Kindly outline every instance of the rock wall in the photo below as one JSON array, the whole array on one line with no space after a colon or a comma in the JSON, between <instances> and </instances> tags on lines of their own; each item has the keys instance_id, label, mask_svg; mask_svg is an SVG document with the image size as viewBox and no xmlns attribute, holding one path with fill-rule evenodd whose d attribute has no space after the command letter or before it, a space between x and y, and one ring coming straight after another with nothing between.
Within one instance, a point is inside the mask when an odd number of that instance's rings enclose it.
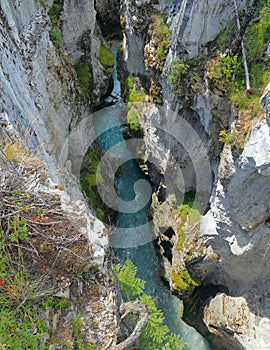
<instances>
[{"instance_id":1,"label":"rock wall","mask_svg":"<svg viewBox=\"0 0 270 350\"><path fill-rule=\"evenodd\" d=\"M80 191L77 177L72 174L73 153L65 146L75 125L88 117L88 130L93 133L91 118L91 109L88 101L84 99L78 85L74 69L67 59L65 52L56 48L49 38L50 21L47 12L53 1L47 1L44 8L39 1L29 1L25 7L20 1L1 1L1 37L0 41L1 51L0 77L2 86L1 101L1 124L6 127L6 131L12 137L20 132L22 137L27 128L33 129L25 142L42 154L49 172L50 179L57 184L61 183L73 201L79 200L91 221L95 222L95 216L89 212L83 201L83 197ZM80 30L76 39L79 43L80 36L87 31L94 32L95 25L93 8L94 2L88 2L85 11L81 12L81 7L75 7L74 2L66 2L64 18L71 16L73 25L76 25L73 18L80 18L79 14L92 15L93 23L86 18L83 23L80 19ZM108 240L99 230L93 229L89 236L100 254L104 257ZM64 40L68 41L76 28L67 28L64 19L63 36L68 30L69 34ZM75 46L70 54L76 58L80 56L79 46ZM81 145L74 140L73 147L76 146L76 158ZM87 151L82 147L82 152ZM71 202L71 206L75 203Z\"/></svg>"},{"instance_id":2,"label":"rock wall","mask_svg":"<svg viewBox=\"0 0 270 350\"><path fill-rule=\"evenodd\" d=\"M79 188L79 173L75 161L79 157L83 158L89 144L88 136L95 138L91 118L92 106L83 96L79 86L73 65L79 63L87 63L91 65L95 87L92 92L94 102L99 102L108 89L110 79L104 75L104 68L98 60L99 47L103 37L96 21L96 12L93 1L65 1L61 19L63 42L61 50L55 47L49 36L51 24L47 13L52 4L52 0L40 1L32 0L25 2L17 0L2 0L0 7L0 53L1 57L0 68L1 89L0 100L0 118L1 134L5 134L12 141L20 137L24 140L24 144L37 151L42 157L48 170L48 182L41 185L41 190L60 197L63 211L68 215L78 218L80 232L88 239L89 251L92 260L92 264L75 276L69 276L67 286L55 296L62 298L83 298L83 308L73 306L56 312L46 309L43 315L51 335L45 333L44 340L52 335L58 345L66 341L73 344L72 325L77 313L80 311L85 330L84 337L87 342L98 347L107 348L116 342L117 326L117 307L114 286L108 274L108 266L105 262L108 248L108 231L87 205ZM96 279L90 290L91 297L85 292L87 284L82 273L88 273ZM87 121L87 128L77 128L83 121ZM63 275L55 276L56 280L63 281Z\"/></svg>"},{"instance_id":3,"label":"rock wall","mask_svg":"<svg viewBox=\"0 0 270 350\"><path fill-rule=\"evenodd\" d=\"M73 126L85 115L89 115L89 108L81 98L75 76L71 69L70 65L65 62L64 57L59 54L50 40L48 31L50 23L45 10L38 1L30 1L27 6L20 5L21 3L16 1L1 2L2 15L1 28L2 32L1 41L1 79L3 86L3 92L1 100L1 110L6 113L12 124L18 123L18 128L32 126L36 134L31 141L35 146L43 145L42 153L46 160L52 176L57 183L57 176L55 172L57 161L62 149L63 144ZM51 2L47 4L48 8Z\"/></svg>"},{"instance_id":4,"label":"rock wall","mask_svg":"<svg viewBox=\"0 0 270 350\"><path fill-rule=\"evenodd\" d=\"M220 1L205 2L199 1L177 1L173 3L165 1L136 1L132 3L128 1L121 1L121 7L122 23L124 27L124 36L123 57L128 74L139 77L143 83L146 93L150 92L152 82L160 86L163 106L156 113L152 113L153 118L142 117L140 121L144 132L144 138L146 145L145 160L150 163L159 164L161 174L168 179L168 185L174 177L178 178L177 183L181 183L181 177L184 176L185 182L185 192L192 191L196 188L196 178L191 160L188 154L189 150L183 150L185 141L181 146L182 121L186 120L198 134L210 160L212 172L216 174L222 145L218 141L218 130L228 128L233 118L233 111L229 102L222 94L209 90L206 79L202 75L196 82L196 87L185 92L185 96L175 96L169 86L167 78L172 59L186 52L190 58L199 53L210 54L210 49L206 46L222 30L220 22L225 24L234 16L234 4L226 5L226 12L224 8L224 2ZM145 62L145 55L146 47L154 52L156 48L151 46L149 35L150 16L154 13L164 14L171 33L170 46L165 59L162 70L157 69ZM161 130L150 126L158 123ZM240 9L245 2L241 1L237 3ZM155 178L155 174L150 172L150 177ZM211 31L206 28L212 27ZM169 136L170 132L174 137ZM167 113L171 114L168 118Z\"/></svg>"},{"instance_id":5,"label":"rock wall","mask_svg":"<svg viewBox=\"0 0 270 350\"><path fill-rule=\"evenodd\" d=\"M270 138L269 127L265 120L256 124L247 142L240 158L234 161L229 148L225 147L222 153L217 184L212 194L210 211L202 218L200 235L208 247L211 247L220 257L212 264L203 261L197 265L201 273L213 283L225 285L230 289L228 295L220 294L213 298L205 309L204 320L210 330L222 334L232 331L236 339L242 344L244 349L252 349L256 348L265 349L270 346L269 331L269 320L270 316L268 303L269 277L268 261L269 257L269 208L270 204L269 195ZM265 108L267 117L270 97L269 84L261 100ZM222 304L222 312L219 311Z\"/></svg>"}]
</instances>

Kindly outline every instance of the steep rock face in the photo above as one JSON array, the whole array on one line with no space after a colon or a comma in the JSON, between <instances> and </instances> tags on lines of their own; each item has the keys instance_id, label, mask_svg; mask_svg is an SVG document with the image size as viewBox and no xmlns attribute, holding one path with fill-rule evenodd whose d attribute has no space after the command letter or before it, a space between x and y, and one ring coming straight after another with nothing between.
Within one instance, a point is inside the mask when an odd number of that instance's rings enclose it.
<instances>
[{"instance_id":1,"label":"steep rock face","mask_svg":"<svg viewBox=\"0 0 270 350\"><path fill-rule=\"evenodd\" d=\"M221 255L222 265L222 269L224 266L224 283L227 285L231 284L226 279L227 274L233 280L231 291L234 294L243 292L249 287L250 283L259 283L260 279L265 278L268 272L263 265L263 261L266 257L268 244L269 199L269 128L264 121L255 126L245 147L243 154L237 162L234 162L229 150L226 146L221 157L221 162L219 168L219 177L211 202L211 210L203 219L201 233L209 243L214 247L216 252ZM217 226L213 232L213 218ZM208 226L212 227L212 232L210 235ZM258 256L264 258L258 261ZM247 266L244 261L248 261Z\"/></svg>"},{"instance_id":2,"label":"steep rock face","mask_svg":"<svg viewBox=\"0 0 270 350\"><path fill-rule=\"evenodd\" d=\"M171 38L170 49L165 67L169 65L175 53L187 53L190 58L200 54L208 54L207 44L214 39L223 28L235 15L233 2L227 3L219 0L211 1L204 1L194 0L190 1L184 0L179 0L175 1L165 0L154 1L150 0L143 0L131 2L126 0L121 0L121 15L124 17L122 23L125 29L124 36L124 41L125 57L128 70L131 74L138 72L144 73L145 69L142 58L147 26L149 24L150 14L155 11L166 14L167 22L171 30ZM246 4L246 0L237 1L238 8L241 9Z\"/></svg>"},{"instance_id":3,"label":"steep rock face","mask_svg":"<svg viewBox=\"0 0 270 350\"><path fill-rule=\"evenodd\" d=\"M48 30L49 26L48 18L38 1L29 2L28 7L22 8L15 2L2 2L2 21L1 52L2 56L1 73L1 79L4 88L1 101L2 112L6 112L12 124L18 123L18 128L32 126L36 134L31 141L35 146L44 145L43 154L46 158L53 177L57 182L57 177L53 176L57 161L62 149L63 144L68 135L70 130L82 116L89 113L88 106L80 99L80 95L74 74L70 71L70 67L56 51L49 38Z\"/></svg>"},{"instance_id":4,"label":"steep rock face","mask_svg":"<svg viewBox=\"0 0 270 350\"><path fill-rule=\"evenodd\" d=\"M78 84L74 69L70 63L66 53L70 54L72 63L90 63L97 68L93 70L94 78L102 80L104 68L98 63L99 41L95 35L96 27L94 1L84 1L79 6L77 1L65 1L65 7L62 15L64 43L68 46L59 51L49 38L50 21L47 12L53 1L40 1L32 0L25 2L14 0L2 0L0 7L0 53L1 57L0 68L1 89L0 108L0 125L5 128L5 134L9 140L14 140L26 132L25 143L39 152L43 157L49 176L48 187L41 185L43 191L55 193L55 188L61 188L60 183L64 189L56 192L61 199L62 208L68 215L77 217L79 224L78 231L85 236L89 246L89 253L93 258L94 271L99 271L101 278L100 283L97 283L95 293L90 297L85 295L85 303L82 316L85 325L87 341L105 348L109 344L116 341L116 327L115 294L104 263L108 247L107 231L102 223L96 218L87 205L80 190L78 182L78 173L73 174L72 164L74 155L83 157L85 150L77 140L86 136L86 129L73 140L74 153L67 145L71 133L77 124L91 115L91 106L84 98ZM77 312L71 309L65 315L57 312L51 317L48 312L44 317L51 324L47 327L63 342L67 333L72 336L72 324ZM57 296L63 298L72 296L81 297L83 284L79 281L77 286L68 285ZM90 44L90 55L93 51L94 59L88 58L88 45L82 46L84 37ZM88 133L94 134L91 118L88 118ZM98 330L94 330L93 322L98 322ZM61 273L54 277L61 281L62 277ZM79 280L83 276L75 276ZM96 298L94 303L92 297Z\"/></svg>"},{"instance_id":5,"label":"steep rock face","mask_svg":"<svg viewBox=\"0 0 270 350\"><path fill-rule=\"evenodd\" d=\"M79 2L74 0L64 1L64 8L61 19L62 21L62 29L64 42L63 47L64 51L70 55L72 64L88 64L91 66L93 78L92 88L92 92L91 92L93 103L97 103L105 97L109 91L110 87L110 77L105 74L105 69L99 61L99 54L101 44L104 38L96 19L100 9L104 9L105 16L106 20L108 17L106 13L109 9L106 2L102 1L95 4L94 0L90 1L85 0Z\"/></svg>"},{"instance_id":6,"label":"steep rock face","mask_svg":"<svg viewBox=\"0 0 270 350\"><path fill-rule=\"evenodd\" d=\"M234 17L234 7L233 2L229 3L225 3L224 1L195 1L197 0L190 1L184 0L182 1L177 1L172 5L170 1L160 1L160 8L165 10L168 14L168 22L172 30L173 45L172 46L173 49L179 51L183 50L188 52L189 57L193 57L199 54L207 54L206 44L213 40L222 29L222 25L228 23L228 21ZM241 0L236 2L240 9L246 2L246 1Z\"/></svg>"},{"instance_id":7,"label":"steep rock face","mask_svg":"<svg viewBox=\"0 0 270 350\"><path fill-rule=\"evenodd\" d=\"M238 341L242 344L245 349L253 349L257 347L261 349L269 348L269 321L270 315L267 303L269 286L269 271L267 264L269 257L269 208L270 204L269 189L270 144L269 127L266 122L262 121L255 126L240 158L234 161L227 146L223 151L219 171L219 179L213 193L211 204L211 210L201 219L201 238L220 256L213 265L204 266L204 262L197 264L197 269L213 283L226 285L229 289L229 295L218 295L211 300L209 306L205 307L204 320L210 330L222 334L223 330L221 324L225 325L228 334L230 329ZM269 84L261 101L265 108L267 117L270 97ZM243 316L239 321L236 317L235 309L241 309ZM221 305L223 311L219 313Z\"/></svg>"},{"instance_id":8,"label":"steep rock face","mask_svg":"<svg viewBox=\"0 0 270 350\"><path fill-rule=\"evenodd\" d=\"M231 338L232 333L242 346L237 348L242 349L268 349L270 344L269 331L270 333L269 311L269 307L265 299L256 304L250 303L250 301L248 293L238 297L229 296L224 293L220 293L208 303L204 311L204 321L208 328L212 333L217 334L224 338ZM264 309L264 315L260 316L258 314L258 306ZM252 298L258 298L258 295L253 295ZM228 349L234 348L233 346Z\"/></svg>"},{"instance_id":9,"label":"steep rock face","mask_svg":"<svg viewBox=\"0 0 270 350\"><path fill-rule=\"evenodd\" d=\"M90 105L83 97L78 85L75 73L64 52L56 49L49 37L50 22L47 12L53 1L46 1L43 7L39 1L28 1L26 6L19 1L1 1L1 10L0 23L1 37L0 42L1 52L0 76L2 87L0 104L1 110L1 125L5 126L6 132L12 140L21 134L22 138L25 130L30 129L26 143L40 152L45 160L51 180L57 184L61 183L67 192L63 205L76 210L76 206L80 206L84 216L88 218L87 232L90 240L97 251L97 260L101 265L108 245L108 238L103 231L103 226L95 217L86 206L78 184L78 173L72 175L72 167L73 155L85 155L80 153L80 144L72 143L76 148L75 154L66 147L71 132L78 123L91 115ZM94 2L85 2L84 5L88 11L80 12L81 7L76 7L73 2L65 2L65 19L70 15L74 26L76 16L91 14L93 22L88 22L88 18L80 21L81 29L78 33L79 37L90 28L90 34L95 31L95 19ZM71 55L76 60L81 54L78 46L72 46ZM77 28L66 30L64 19L63 34L69 32L66 43ZM93 135L92 118L88 118L88 129ZM79 140L85 135L78 135ZM84 147L81 152L86 152Z\"/></svg>"}]
</instances>

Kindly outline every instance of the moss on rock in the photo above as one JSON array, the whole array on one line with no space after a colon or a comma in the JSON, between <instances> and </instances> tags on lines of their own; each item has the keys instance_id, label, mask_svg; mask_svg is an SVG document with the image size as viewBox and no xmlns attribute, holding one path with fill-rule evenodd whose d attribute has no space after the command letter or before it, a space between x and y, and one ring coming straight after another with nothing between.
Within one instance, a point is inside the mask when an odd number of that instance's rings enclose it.
<instances>
[{"instance_id":1,"label":"moss on rock","mask_svg":"<svg viewBox=\"0 0 270 350\"><path fill-rule=\"evenodd\" d=\"M188 269L186 268L184 268L179 274L176 270L172 270L172 282L174 285L174 289L180 291L188 291L192 288L200 285L200 281L199 280L192 277Z\"/></svg>"},{"instance_id":2,"label":"moss on rock","mask_svg":"<svg viewBox=\"0 0 270 350\"><path fill-rule=\"evenodd\" d=\"M102 42L100 47L99 56L99 60L105 69L105 73L107 74L111 74L113 71L114 61L114 57L112 53Z\"/></svg>"}]
</instances>

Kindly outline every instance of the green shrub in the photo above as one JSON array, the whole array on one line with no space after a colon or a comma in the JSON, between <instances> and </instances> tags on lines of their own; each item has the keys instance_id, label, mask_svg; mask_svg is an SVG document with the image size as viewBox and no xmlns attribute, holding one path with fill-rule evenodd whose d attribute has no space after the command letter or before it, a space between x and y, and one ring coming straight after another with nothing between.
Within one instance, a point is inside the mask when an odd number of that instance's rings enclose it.
<instances>
[{"instance_id":1,"label":"green shrub","mask_svg":"<svg viewBox=\"0 0 270 350\"><path fill-rule=\"evenodd\" d=\"M219 134L220 138L219 139L220 142L227 144L231 146L234 145L236 136L232 134L227 133L225 130L221 130Z\"/></svg>"},{"instance_id":2,"label":"green shrub","mask_svg":"<svg viewBox=\"0 0 270 350\"><path fill-rule=\"evenodd\" d=\"M137 110L136 112L135 108L131 107L127 114L127 121L129 125L131 130L138 131L142 128L141 127L138 117Z\"/></svg>"},{"instance_id":3,"label":"green shrub","mask_svg":"<svg viewBox=\"0 0 270 350\"><path fill-rule=\"evenodd\" d=\"M139 299L142 304L146 305L149 313L149 320L147 325L140 335L140 349L155 350L179 350L183 349L185 342L177 335L170 333L168 327L163 324L164 320L164 316L161 310L158 310L151 297L145 294L141 295L144 287L144 281L136 277L137 269L131 261L127 260L125 264L121 267L120 265L116 265L114 269L116 271L121 290L124 295L129 298L133 298L140 295Z\"/></svg>"},{"instance_id":4,"label":"green shrub","mask_svg":"<svg viewBox=\"0 0 270 350\"><path fill-rule=\"evenodd\" d=\"M128 102L132 102L130 103L137 102L145 102L146 94L142 92L137 92L137 91L133 89L129 91L131 92L130 93L128 97Z\"/></svg>"},{"instance_id":5,"label":"green shrub","mask_svg":"<svg viewBox=\"0 0 270 350\"><path fill-rule=\"evenodd\" d=\"M97 216L101 221L104 217L104 211L98 206L99 200L95 190L95 186L103 181L103 179L99 170L99 156L97 151L93 146L87 150L86 158L83 163L80 174L80 183L82 191L85 193L91 207L95 210Z\"/></svg>"},{"instance_id":6,"label":"green shrub","mask_svg":"<svg viewBox=\"0 0 270 350\"><path fill-rule=\"evenodd\" d=\"M183 246L183 244L185 240L185 234L181 228L179 228L177 232L178 236L177 245L176 243L176 248L177 250L181 250Z\"/></svg>"},{"instance_id":7,"label":"green shrub","mask_svg":"<svg viewBox=\"0 0 270 350\"><path fill-rule=\"evenodd\" d=\"M185 348L185 343L178 335L171 333L165 337L165 342L164 346L162 346L161 350L181 350Z\"/></svg>"},{"instance_id":8,"label":"green shrub","mask_svg":"<svg viewBox=\"0 0 270 350\"><path fill-rule=\"evenodd\" d=\"M142 332L140 338L140 349L155 350L180 350L184 348L185 344L181 337L172 333L168 333L169 331L168 327L163 324L164 320L164 316L162 311L158 309L150 296L143 294L140 298L141 303L147 306L150 315L148 323L144 330Z\"/></svg>"},{"instance_id":9,"label":"green shrub","mask_svg":"<svg viewBox=\"0 0 270 350\"><path fill-rule=\"evenodd\" d=\"M189 65L186 63L181 62L179 58L174 58L171 64L170 70L168 78L168 82L174 93L176 93L180 92L181 88L181 82L183 78L183 76L185 76L189 68Z\"/></svg>"},{"instance_id":10,"label":"green shrub","mask_svg":"<svg viewBox=\"0 0 270 350\"><path fill-rule=\"evenodd\" d=\"M54 0L54 1L52 5L48 11L48 15L50 18L53 26L58 26L58 22L60 18L61 13L63 10L64 0Z\"/></svg>"},{"instance_id":11,"label":"green shrub","mask_svg":"<svg viewBox=\"0 0 270 350\"><path fill-rule=\"evenodd\" d=\"M253 40L252 41L252 45L249 45L249 42L247 42L247 52L249 60L257 60L259 55L261 54L264 49L265 45L269 43L270 27L270 1L265 1L265 2L264 6L262 1L261 3L261 7L262 6L258 13L259 17L259 21L251 25L250 30L251 36ZM247 40L249 41L249 37Z\"/></svg>"},{"instance_id":12,"label":"green shrub","mask_svg":"<svg viewBox=\"0 0 270 350\"><path fill-rule=\"evenodd\" d=\"M99 59L100 63L104 66L106 74L111 74L113 70L114 62L114 57L111 51L102 43L100 47L99 55Z\"/></svg>"},{"instance_id":13,"label":"green shrub","mask_svg":"<svg viewBox=\"0 0 270 350\"><path fill-rule=\"evenodd\" d=\"M184 268L180 273L177 273L174 269L172 272L172 283L176 284L175 285L175 288L176 290L187 291L192 287L201 285L199 284L201 283L197 280L193 279L193 278L189 272L188 269Z\"/></svg>"},{"instance_id":14,"label":"green shrub","mask_svg":"<svg viewBox=\"0 0 270 350\"><path fill-rule=\"evenodd\" d=\"M89 64L77 64L76 66L75 64L75 69L77 76L78 81L81 89L85 98L89 99L89 101L91 97L90 84L91 83L93 78L91 68Z\"/></svg>"},{"instance_id":15,"label":"green shrub","mask_svg":"<svg viewBox=\"0 0 270 350\"><path fill-rule=\"evenodd\" d=\"M60 29L56 27L57 28L51 28L49 32L49 34L50 38L57 48L60 48L62 46L63 40L63 39L61 35Z\"/></svg>"},{"instance_id":16,"label":"green shrub","mask_svg":"<svg viewBox=\"0 0 270 350\"><path fill-rule=\"evenodd\" d=\"M140 79L138 77L134 77L130 75L131 76L128 76L125 82L125 87L126 87L128 91L128 95L126 99L128 103L127 106L128 107L127 114L127 121L131 130L135 132L140 132L141 128L140 122L138 116L140 112L146 99L146 93L142 92Z\"/></svg>"},{"instance_id":17,"label":"green shrub","mask_svg":"<svg viewBox=\"0 0 270 350\"><path fill-rule=\"evenodd\" d=\"M216 58L208 62L208 78L213 81L216 86L221 90L228 92L232 89L233 85L232 83L238 70L238 65L237 60L238 56L233 54L231 50L227 55L217 52Z\"/></svg>"},{"instance_id":18,"label":"green shrub","mask_svg":"<svg viewBox=\"0 0 270 350\"><path fill-rule=\"evenodd\" d=\"M187 220L187 218L189 219L189 223L192 224L196 223L200 218L201 217L201 213L196 209L192 207L193 203L192 204L188 203L189 204L182 204L177 207L179 213L183 221Z\"/></svg>"},{"instance_id":19,"label":"green shrub","mask_svg":"<svg viewBox=\"0 0 270 350\"><path fill-rule=\"evenodd\" d=\"M126 85L128 89L128 90L132 90L133 89L134 79L132 75L129 75L126 79Z\"/></svg>"},{"instance_id":20,"label":"green shrub","mask_svg":"<svg viewBox=\"0 0 270 350\"><path fill-rule=\"evenodd\" d=\"M127 298L131 298L133 297L141 294L143 290L145 282L140 279L136 277L137 269L131 260L127 260L125 264L123 266L117 265L115 266L115 270L117 273L117 277L119 281L120 285L120 288L122 292Z\"/></svg>"},{"instance_id":21,"label":"green shrub","mask_svg":"<svg viewBox=\"0 0 270 350\"><path fill-rule=\"evenodd\" d=\"M52 24L52 28L50 29L49 34L50 38L57 48L59 48L62 46L63 40L59 23L61 13L63 9L64 0L54 0L54 1L52 5L48 11L48 15L50 18Z\"/></svg>"},{"instance_id":22,"label":"green shrub","mask_svg":"<svg viewBox=\"0 0 270 350\"><path fill-rule=\"evenodd\" d=\"M143 331L140 337L140 348L143 349L154 350L158 349L159 345L161 345L165 337L169 330L167 326L163 325L164 320L164 316L161 310L158 309L150 296L144 294L140 298L140 302L147 306L150 315L149 320L147 325ZM151 338L151 342L149 341Z\"/></svg>"},{"instance_id":23,"label":"green shrub","mask_svg":"<svg viewBox=\"0 0 270 350\"><path fill-rule=\"evenodd\" d=\"M20 317L14 315L14 314L10 308L0 308L0 343L3 349L18 349L22 350L27 349L39 349L39 339L41 335L37 332L35 323L27 317L20 318Z\"/></svg>"},{"instance_id":24,"label":"green shrub","mask_svg":"<svg viewBox=\"0 0 270 350\"><path fill-rule=\"evenodd\" d=\"M169 28L165 22L164 16L158 13L152 15L152 22L149 27L149 33L152 39L158 46L155 52L155 63L152 67L161 71L163 70L163 66L170 46L170 40L171 36ZM152 66L152 61L151 56L152 55L148 56L148 51L145 51L146 64Z\"/></svg>"}]
</instances>

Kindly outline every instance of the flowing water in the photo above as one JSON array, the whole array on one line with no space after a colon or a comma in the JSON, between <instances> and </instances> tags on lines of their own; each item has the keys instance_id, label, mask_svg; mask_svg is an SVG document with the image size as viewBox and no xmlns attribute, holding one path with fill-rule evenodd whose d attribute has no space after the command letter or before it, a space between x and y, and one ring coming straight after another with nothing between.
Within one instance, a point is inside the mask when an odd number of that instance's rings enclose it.
<instances>
[{"instance_id":1,"label":"flowing water","mask_svg":"<svg viewBox=\"0 0 270 350\"><path fill-rule=\"evenodd\" d=\"M131 259L137 268L137 276L145 281L145 293L151 295L157 306L163 311L166 324L173 333L180 334L187 344L185 350L203 350L210 349L207 341L191 327L184 323L179 316L182 303L178 298L170 294L169 287L159 276L159 266L160 260L157 248L151 238L151 227L148 223L148 213L150 204L151 192L151 186L128 150L125 145L123 134L123 127L119 119L121 99L121 91L120 84L117 78L116 60L113 74L114 86L112 96L117 96L119 104L107 109L101 110L94 118L94 125L98 139L101 148L109 152L113 155L121 158L120 174L114 182L117 193L120 199L119 204L119 213L115 223L116 229L111 240L111 244L114 250L115 254L121 262ZM140 209L135 212L131 212L127 207L135 208L137 204ZM112 51L116 58L118 48L116 44ZM130 207L128 203L132 204Z\"/></svg>"}]
</instances>

